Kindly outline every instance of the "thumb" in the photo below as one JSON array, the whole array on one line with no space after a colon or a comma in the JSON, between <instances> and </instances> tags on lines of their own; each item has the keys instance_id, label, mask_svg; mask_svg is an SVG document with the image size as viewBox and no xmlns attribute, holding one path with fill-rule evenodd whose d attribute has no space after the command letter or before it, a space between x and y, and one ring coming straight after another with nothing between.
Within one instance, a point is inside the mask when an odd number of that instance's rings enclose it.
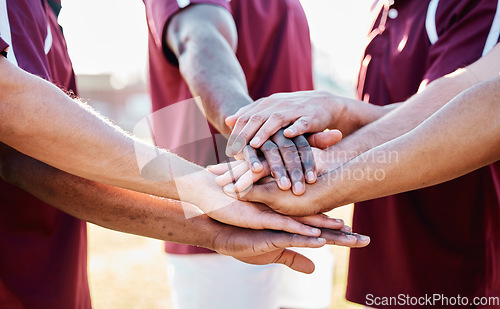
<instances>
[{"instance_id":1,"label":"thumb","mask_svg":"<svg viewBox=\"0 0 500 309\"><path fill-rule=\"evenodd\" d=\"M311 147L315 147L321 149L325 149L334 145L338 143L342 138L342 133L338 130L328 130L310 135L307 139Z\"/></svg>"}]
</instances>

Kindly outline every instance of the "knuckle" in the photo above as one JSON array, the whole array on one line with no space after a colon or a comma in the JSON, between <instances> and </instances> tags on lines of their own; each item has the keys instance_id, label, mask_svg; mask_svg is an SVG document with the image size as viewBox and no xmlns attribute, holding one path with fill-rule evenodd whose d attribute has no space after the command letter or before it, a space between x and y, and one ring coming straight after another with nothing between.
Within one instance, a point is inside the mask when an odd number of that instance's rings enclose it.
<instances>
[{"instance_id":1,"label":"knuckle","mask_svg":"<svg viewBox=\"0 0 500 309\"><path fill-rule=\"evenodd\" d=\"M269 152L278 149L278 147L272 142L268 140L261 146L261 150L265 152Z\"/></svg>"},{"instance_id":2,"label":"knuckle","mask_svg":"<svg viewBox=\"0 0 500 309\"><path fill-rule=\"evenodd\" d=\"M286 151L291 151L296 150L296 145L292 141L287 139L287 140L284 141L280 147L282 149Z\"/></svg>"},{"instance_id":3,"label":"knuckle","mask_svg":"<svg viewBox=\"0 0 500 309\"><path fill-rule=\"evenodd\" d=\"M250 121L255 123L259 123L264 121L265 119L265 117L263 115L259 114L255 114L251 116Z\"/></svg>"},{"instance_id":4,"label":"knuckle","mask_svg":"<svg viewBox=\"0 0 500 309\"><path fill-rule=\"evenodd\" d=\"M296 146L299 148L309 148L310 146L306 139L302 136L300 137L302 138L297 138L295 141Z\"/></svg>"},{"instance_id":5,"label":"knuckle","mask_svg":"<svg viewBox=\"0 0 500 309\"><path fill-rule=\"evenodd\" d=\"M237 124L244 124L248 123L250 117L246 115L243 115L239 117L237 121Z\"/></svg>"},{"instance_id":6,"label":"knuckle","mask_svg":"<svg viewBox=\"0 0 500 309\"><path fill-rule=\"evenodd\" d=\"M308 129L310 128L310 122L307 120L303 118L302 118L298 120L302 127L307 130Z\"/></svg>"},{"instance_id":7,"label":"knuckle","mask_svg":"<svg viewBox=\"0 0 500 309\"><path fill-rule=\"evenodd\" d=\"M274 119L281 121L284 121L286 117L285 116L283 113L279 112L274 112L271 117Z\"/></svg>"},{"instance_id":8,"label":"knuckle","mask_svg":"<svg viewBox=\"0 0 500 309\"><path fill-rule=\"evenodd\" d=\"M285 175L286 175L285 171L281 164L279 165L272 165L271 167L272 173L276 176L274 177L278 179L280 178Z\"/></svg>"},{"instance_id":9,"label":"knuckle","mask_svg":"<svg viewBox=\"0 0 500 309\"><path fill-rule=\"evenodd\" d=\"M291 178L295 180L300 179L303 177L303 173L301 168L297 168L295 169L290 173Z\"/></svg>"}]
</instances>

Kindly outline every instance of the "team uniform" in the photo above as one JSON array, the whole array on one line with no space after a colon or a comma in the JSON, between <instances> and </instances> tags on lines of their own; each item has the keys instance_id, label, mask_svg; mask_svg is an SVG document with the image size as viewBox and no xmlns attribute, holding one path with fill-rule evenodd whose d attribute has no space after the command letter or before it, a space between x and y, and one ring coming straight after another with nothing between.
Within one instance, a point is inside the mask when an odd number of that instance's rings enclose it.
<instances>
[{"instance_id":1,"label":"team uniform","mask_svg":"<svg viewBox=\"0 0 500 309\"><path fill-rule=\"evenodd\" d=\"M357 232L371 236L371 244L362 250L351 250L347 294L347 299L357 303L378 307L427 307L428 303L416 306L403 303L386 306L372 301L377 297L381 300L399 296L422 297L438 294L448 297L467 297L471 303L476 296L500 296L500 164L496 163L451 181L431 187L355 204L353 227ZM371 41L366 49L360 73L358 92L360 98L377 105L383 105L404 101L417 92L421 83L427 83L467 65L472 63L493 48L499 39L500 27L500 0L414 0L397 0L391 5L385 4L377 18L370 34Z\"/></svg>"},{"instance_id":2,"label":"team uniform","mask_svg":"<svg viewBox=\"0 0 500 309\"><path fill-rule=\"evenodd\" d=\"M189 5L201 3L221 6L232 14L238 33L238 48L236 54L246 77L249 93L253 100L275 93L313 89L311 49L307 20L298 0L232 0L167 0L163 1L145 0L150 39L150 77L153 111L164 114L166 118L156 117L153 122L155 139L158 145L177 153L189 160L204 166L222 161L225 140L221 142L216 130L210 126L208 134L198 134L205 119L195 104L185 104L192 96L179 71L177 60L164 41L163 35L170 18ZM309 287L322 285L321 294L302 295L299 289L292 293L291 304L278 303L277 296L283 281L291 281L282 277L282 267L277 265L257 266L247 265L220 255L211 254L210 250L189 246L167 243L166 250L169 254L169 277L172 287L174 302L178 301L180 308L200 308L200 303L205 308L275 308L282 306L309 308L329 307L332 282L333 258L327 248L325 266L317 265L316 275L325 279L308 277Z\"/></svg>"},{"instance_id":3,"label":"team uniform","mask_svg":"<svg viewBox=\"0 0 500 309\"><path fill-rule=\"evenodd\" d=\"M20 308L33 309L74 308L91 308L91 303L87 279L86 242L86 227L85 223L58 210L42 202L19 188L0 180L0 308L16 309ZM45 1L35 0L0 0L0 50L10 61L26 71L50 81L64 89L76 93L75 78L67 52L65 42L55 14L60 6L60 2L52 0L50 4Z\"/></svg>"}]
</instances>

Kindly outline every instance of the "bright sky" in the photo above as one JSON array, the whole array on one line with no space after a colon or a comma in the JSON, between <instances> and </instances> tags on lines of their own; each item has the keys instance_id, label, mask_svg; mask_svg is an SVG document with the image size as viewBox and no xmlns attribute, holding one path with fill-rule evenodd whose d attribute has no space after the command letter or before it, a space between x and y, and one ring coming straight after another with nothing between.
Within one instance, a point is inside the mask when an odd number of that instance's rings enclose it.
<instances>
[{"instance_id":1,"label":"bright sky","mask_svg":"<svg viewBox=\"0 0 500 309\"><path fill-rule=\"evenodd\" d=\"M64 28L70 54L77 74L86 74L109 73L124 82L143 77L147 63L147 28L145 20L144 6L141 0L64 0L59 22ZM338 76L349 81L355 79L370 20L368 9L372 0L301 0L309 20L311 35L314 46L323 52L331 56L331 69Z\"/></svg>"}]
</instances>

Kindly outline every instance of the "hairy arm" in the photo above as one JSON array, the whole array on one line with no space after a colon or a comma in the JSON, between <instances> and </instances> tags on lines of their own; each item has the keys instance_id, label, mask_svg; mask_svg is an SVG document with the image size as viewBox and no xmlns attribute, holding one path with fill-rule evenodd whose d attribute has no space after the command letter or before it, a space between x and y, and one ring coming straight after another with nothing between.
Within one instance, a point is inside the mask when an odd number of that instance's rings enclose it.
<instances>
[{"instance_id":1,"label":"hairy arm","mask_svg":"<svg viewBox=\"0 0 500 309\"><path fill-rule=\"evenodd\" d=\"M333 172L339 175L324 175L330 177L343 180L334 182L332 187L339 199L335 206L339 206L347 203L365 200L430 186L450 180L492 163L500 159L500 75L468 89L457 96L442 108L410 132L366 152ZM356 170L360 171L364 176L362 180L352 180L347 176ZM390 153L394 154L395 162L385 160Z\"/></svg>"},{"instance_id":2,"label":"hairy arm","mask_svg":"<svg viewBox=\"0 0 500 309\"><path fill-rule=\"evenodd\" d=\"M457 71L434 81L424 88L422 87L421 91L383 117L359 129L341 141L341 142L331 149L331 155L338 157L339 151L342 155L343 161L337 161L337 163L343 163L370 149L393 139L412 130L430 116L461 92L470 87L480 82L491 78L497 75L500 70L500 43L486 55L464 69L457 70Z\"/></svg>"},{"instance_id":3,"label":"hairy arm","mask_svg":"<svg viewBox=\"0 0 500 309\"><path fill-rule=\"evenodd\" d=\"M278 212L296 215L324 211L353 202L374 198L394 192L431 185L459 176L498 159L498 141L494 138L498 128L498 79L500 69L500 45L497 45L491 52L468 67L437 80L387 115L355 132L325 152L317 153L316 160L322 162L325 171L333 171L320 176L316 185L309 186L305 194L297 198L287 192L280 192L274 184L256 185L241 199L265 203ZM450 159L449 152L443 151L438 155L440 145L452 150L457 159ZM375 183L377 179L375 173L380 170L382 164L384 181ZM482 137L476 139L478 128L488 128L481 131ZM391 152L396 154L397 162L389 160ZM406 181L399 180L402 172L406 173ZM471 88L461 94L466 89L482 81L481 85ZM378 160L379 155L386 156L384 160ZM421 160L418 156L423 156L430 161ZM473 149L478 152L472 155L469 149ZM436 159L431 155L427 157L427 152L435 154ZM442 107L452 99L450 106ZM457 148L451 141L463 146ZM406 166L401 163L402 158L406 160ZM390 169L392 177L386 175ZM440 111L430 118L436 110ZM225 190L229 195L233 192Z\"/></svg>"},{"instance_id":4,"label":"hairy arm","mask_svg":"<svg viewBox=\"0 0 500 309\"><path fill-rule=\"evenodd\" d=\"M282 248L294 246L321 247L326 240L280 232L264 230L249 230L223 224L211 219L194 206L186 203L139 193L94 182L63 172L19 153L7 146L0 145L0 159L1 175L3 179L25 190L34 196L75 217L115 230L163 240L205 247L239 259L245 262L256 264L282 263L298 271L311 272L314 267L308 259ZM324 238L330 243L355 245L357 240L348 239L348 234L337 231L324 230ZM369 243L365 239L364 244Z\"/></svg>"},{"instance_id":5,"label":"hairy arm","mask_svg":"<svg viewBox=\"0 0 500 309\"><path fill-rule=\"evenodd\" d=\"M190 90L194 97L199 96L202 101L204 110L207 118L220 133L230 133L230 129L224 122L225 118L235 112L241 107L253 102L248 93L246 81L243 71L235 55L238 40L235 23L230 13L219 6L203 4L192 5L175 15L169 23L165 35L165 39L172 52L176 55L179 63L179 69Z\"/></svg>"},{"instance_id":6,"label":"hairy arm","mask_svg":"<svg viewBox=\"0 0 500 309\"><path fill-rule=\"evenodd\" d=\"M132 190L188 202L196 205L211 217L222 222L243 227L281 229L308 235L317 235L320 231L312 232L310 228L294 220L269 211L264 205L237 202L223 194L215 183L215 176L202 168L164 150L156 148L131 137L84 105L73 100L56 87L44 80L28 73L11 64L8 60L0 56L0 72L9 78L0 78L0 137L3 142L24 153L59 169L84 178Z\"/></svg>"},{"instance_id":7,"label":"hairy arm","mask_svg":"<svg viewBox=\"0 0 500 309\"><path fill-rule=\"evenodd\" d=\"M95 112L89 107L72 99L52 84L22 70L10 63L7 59L0 57L0 71L3 77L0 81L0 140L23 153L60 169L88 179L159 195L175 198L175 184L164 183L162 187L142 177L138 166L135 146L137 146L137 155L142 156L149 152L155 152L154 147L134 139ZM169 159L176 160L175 156L162 151ZM165 166L164 173L169 172L168 166Z\"/></svg>"},{"instance_id":8,"label":"hairy arm","mask_svg":"<svg viewBox=\"0 0 500 309\"><path fill-rule=\"evenodd\" d=\"M228 135L232 131L224 119L243 107L250 105L253 101L249 96L245 76L235 53L238 41L236 27L232 16L227 10L215 5L201 4L191 5L174 15L168 24L165 33L165 40L168 46L178 59L179 69L193 96L200 97L206 117L219 132ZM252 159L248 166L255 171L261 171L263 167L258 155L262 154L266 157L272 156L277 158L272 165L273 172L280 181L280 188L286 190L290 188L297 194L303 192L305 183L313 183L316 179L316 172L311 149L307 140L299 133L295 139L288 139L275 131L259 145L260 151L249 148L242 155ZM241 147L234 152L229 149L225 152L229 156L233 156L240 152L247 143L240 142ZM229 138L228 144L239 144L234 135ZM266 146L260 147L265 142Z\"/></svg>"}]
</instances>

